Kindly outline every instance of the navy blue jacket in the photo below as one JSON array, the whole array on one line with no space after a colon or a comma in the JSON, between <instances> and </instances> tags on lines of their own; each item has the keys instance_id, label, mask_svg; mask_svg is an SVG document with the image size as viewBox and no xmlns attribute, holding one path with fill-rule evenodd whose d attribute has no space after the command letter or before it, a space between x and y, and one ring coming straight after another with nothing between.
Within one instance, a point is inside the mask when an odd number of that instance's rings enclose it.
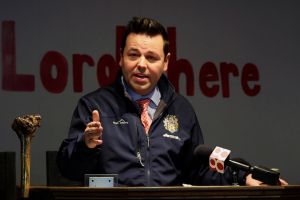
<instances>
[{"instance_id":1,"label":"navy blue jacket","mask_svg":"<svg viewBox=\"0 0 300 200\"><path fill-rule=\"evenodd\" d=\"M199 185L226 185L231 184L232 180L229 169L226 174L220 174L210 171L208 167L208 162L203 162L193 156L194 149L200 144L204 144L202 133L195 113L190 103L182 96L176 93L167 78L163 75L158 83L158 87L161 93L161 100L155 113L148 135L146 135L140 119L140 111L137 104L131 101L126 94L119 76L116 83L108 87L99 89L82 97L79 101L72 118L68 138L63 141L60 147L57 157L57 163L63 175L72 179L83 180L85 174L118 174L118 181L120 186L165 186L182 185L183 183ZM92 111L96 109L99 111L101 123L103 127L103 144L93 149L89 149L85 144L83 138L84 130L86 126L92 119Z\"/></svg>"}]
</instances>

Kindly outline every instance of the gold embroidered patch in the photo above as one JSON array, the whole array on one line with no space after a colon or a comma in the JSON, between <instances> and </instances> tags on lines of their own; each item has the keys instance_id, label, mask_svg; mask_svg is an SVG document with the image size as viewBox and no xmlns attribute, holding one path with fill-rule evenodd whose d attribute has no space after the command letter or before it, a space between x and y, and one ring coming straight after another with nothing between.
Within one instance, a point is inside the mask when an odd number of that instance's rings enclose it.
<instances>
[{"instance_id":1,"label":"gold embroidered patch","mask_svg":"<svg viewBox=\"0 0 300 200\"><path fill-rule=\"evenodd\" d=\"M178 132L179 124L177 117L174 115L167 115L163 121L165 129L172 133L176 132L177 130Z\"/></svg>"}]
</instances>

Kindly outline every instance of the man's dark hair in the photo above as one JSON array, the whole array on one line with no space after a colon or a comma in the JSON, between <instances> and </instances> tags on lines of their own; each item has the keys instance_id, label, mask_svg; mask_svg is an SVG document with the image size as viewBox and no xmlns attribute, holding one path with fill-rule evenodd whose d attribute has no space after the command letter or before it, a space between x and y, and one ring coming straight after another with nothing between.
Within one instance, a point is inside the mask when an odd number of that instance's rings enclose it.
<instances>
[{"instance_id":1,"label":"man's dark hair","mask_svg":"<svg viewBox=\"0 0 300 200\"><path fill-rule=\"evenodd\" d=\"M130 33L141 34L145 34L149 36L153 36L162 35L162 37L164 41L164 46L163 48L165 56L168 54L169 50L169 45L168 36L166 31L164 27L157 21L153 19L140 17L133 17L131 21L129 21L129 22L125 28L122 39L121 44L121 52L123 55L123 51L125 47L127 38Z\"/></svg>"}]
</instances>

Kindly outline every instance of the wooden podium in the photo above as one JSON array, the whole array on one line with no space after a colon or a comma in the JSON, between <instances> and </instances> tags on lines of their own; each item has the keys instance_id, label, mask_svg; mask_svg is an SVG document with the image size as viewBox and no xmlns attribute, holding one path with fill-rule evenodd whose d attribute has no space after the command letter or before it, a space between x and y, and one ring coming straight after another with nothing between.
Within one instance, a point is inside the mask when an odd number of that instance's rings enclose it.
<instances>
[{"instance_id":1,"label":"wooden podium","mask_svg":"<svg viewBox=\"0 0 300 200\"><path fill-rule=\"evenodd\" d=\"M38 186L31 186L29 200L49 200L70 199L75 200L115 199L192 199L233 199L274 199L300 200L300 185L291 185L289 186L262 186L258 187L238 186L206 186L184 187L125 187L103 188L73 187L60 187Z\"/></svg>"}]
</instances>

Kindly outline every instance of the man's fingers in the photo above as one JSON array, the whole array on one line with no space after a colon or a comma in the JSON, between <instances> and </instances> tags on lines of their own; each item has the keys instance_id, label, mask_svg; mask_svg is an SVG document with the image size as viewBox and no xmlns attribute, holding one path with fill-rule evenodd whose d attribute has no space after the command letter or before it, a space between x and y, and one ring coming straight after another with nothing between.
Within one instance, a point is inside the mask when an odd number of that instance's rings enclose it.
<instances>
[{"instance_id":1,"label":"man's fingers","mask_svg":"<svg viewBox=\"0 0 300 200\"><path fill-rule=\"evenodd\" d=\"M103 141L98 139L92 138L91 138L86 141L86 145L90 148L94 148L98 145L100 145L104 142Z\"/></svg>"},{"instance_id":2,"label":"man's fingers","mask_svg":"<svg viewBox=\"0 0 300 200\"><path fill-rule=\"evenodd\" d=\"M94 143L94 145L98 145L102 144L103 141L98 139L91 139L90 141Z\"/></svg>"},{"instance_id":3,"label":"man's fingers","mask_svg":"<svg viewBox=\"0 0 300 200\"><path fill-rule=\"evenodd\" d=\"M279 179L280 185L283 186L289 185L288 182L282 179Z\"/></svg>"},{"instance_id":4,"label":"man's fingers","mask_svg":"<svg viewBox=\"0 0 300 200\"><path fill-rule=\"evenodd\" d=\"M101 136L102 128L96 127L88 127L85 131L86 134L90 134L97 135L99 138L100 134Z\"/></svg>"},{"instance_id":5,"label":"man's fingers","mask_svg":"<svg viewBox=\"0 0 300 200\"><path fill-rule=\"evenodd\" d=\"M99 122L95 122L93 121L87 124L87 128L93 128L94 127L102 129L101 123Z\"/></svg>"},{"instance_id":6,"label":"man's fingers","mask_svg":"<svg viewBox=\"0 0 300 200\"><path fill-rule=\"evenodd\" d=\"M92 118L94 122L100 122L100 118L99 113L97 110L93 110L92 114Z\"/></svg>"},{"instance_id":7,"label":"man's fingers","mask_svg":"<svg viewBox=\"0 0 300 200\"><path fill-rule=\"evenodd\" d=\"M94 148L98 145L102 144L103 143L102 138L102 134L103 128L101 125L99 113L97 110L93 110L92 115L92 121L87 124L85 129L84 132L85 133L84 138L86 145L90 148Z\"/></svg>"}]
</instances>

